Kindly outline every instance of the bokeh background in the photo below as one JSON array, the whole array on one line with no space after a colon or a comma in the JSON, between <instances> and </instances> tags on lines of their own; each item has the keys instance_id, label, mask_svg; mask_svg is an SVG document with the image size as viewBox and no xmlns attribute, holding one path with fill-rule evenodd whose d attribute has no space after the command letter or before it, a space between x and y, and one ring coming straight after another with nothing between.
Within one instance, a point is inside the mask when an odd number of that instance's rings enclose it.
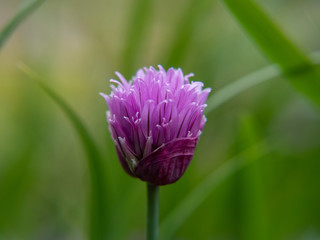
<instances>
[{"instance_id":1,"label":"bokeh background","mask_svg":"<svg viewBox=\"0 0 320 240\"><path fill-rule=\"evenodd\" d=\"M88 216L89 174L86 156L79 137L69 120L54 102L16 66L24 64L41 76L51 88L58 92L82 119L98 145L103 156L109 196L106 205L110 206L107 239L144 239L146 206L145 183L125 175L118 162L105 119L106 104L98 93L110 91L108 80L115 77L114 71L119 71L129 79L139 67L161 64L165 67L181 67L185 73L195 72L194 80L203 81L205 86L213 88L212 95L235 80L270 63L245 33L223 4L219 1L199 0L157 0L153 1L131 0L80 0L58 1L47 0L15 32L0 52L0 240L57 239L87 239ZM177 183L161 188L161 202L160 222L164 220L204 179L236 156L245 152L246 157L255 160L211 187L202 203L187 218L181 215L183 223L172 239L267 240L315 240L320 238L320 113L317 107L294 89L286 78L278 77L247 90L213 111L207 114L207 123L191 164L184 176ZM295 43L307 54L320 49L320 2L316 0L257 0ZM17 11L23 2L18 0L0 0L0 27L4 26ZM264 142L263 148L251 148Z\"/></svg>"}]
</instances>

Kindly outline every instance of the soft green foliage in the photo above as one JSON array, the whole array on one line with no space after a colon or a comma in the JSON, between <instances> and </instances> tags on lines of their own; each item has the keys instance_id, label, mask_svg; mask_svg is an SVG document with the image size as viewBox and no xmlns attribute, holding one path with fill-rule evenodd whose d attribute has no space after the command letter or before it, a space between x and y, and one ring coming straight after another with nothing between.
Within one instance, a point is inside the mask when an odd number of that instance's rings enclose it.
<instances>
[{"instance_id":1,"label":"soft green foliage","mask_svg":"<svg viewBox=\"0 0 320 240\"><path fill-rule=\"evenodd\" d=\"M153 1L145 0L138 0L131 3L133 4L131 14L128 23L128 27L127 32L125 37L129 40L127 41L125 46L122 60L123 62L123 71L125 75L129 77L133 75L137 67L135 63L137 59L139 51L144 51L143 47L145 39L147 35L148 26L150 26L152 13L152 9Z\"/></svg>"},{"instance_id":2,"label":"soft green foliage","mask_svg":"<svg viewBox=\"0 0 320 240\"><path fill-rule=\"evenodd\" d=\"M85 126L77 115L63 99L54 91L38 76L27 67L23 65L19 67L25 74L36 82L41 88L60 108L69 119L79 135L88 158L88 167L90 172L91 190L91 200L90 209L91 213L90 220L90 239L103 239L107 236L106 227L108 220L107 214L108 214L107 208L109 205L109 201L107 197L106 180L106 172L103 165L101 155L94 141Z\"/></svg>"},{"instance_id":3,"label":"soft green foliage","mask_svg":"<svg viewBox=\"0 0 320 240\"><path fill-rule=\"evenodd\" d=\"M207 102L208 106L205 110L206 113L209 113L235 97L242 92L255 86L266 81L285 75L277 65L271 65L253 72L232 82L221 89L210 97ZM319 52L315 52L309 57L313 59L313 63L315 66L320 63L320 59Z\"/></svg>"},{"instance_id":4,"label":"soft green foliage","mask_svg":"<svg viewBox=\"0 0 320 240\"><path fill-rule=\"evenodd\" d=\"M175 184L160 188L160 222L162 239L234 239L245 240L320 239L320 220L318 172L320 168L320 111L299 95L285 80L284 74L297 89L316 103L319 103L318 53L309 58L293 44L290 35L307 53L319 49L319 22L317 1L259 1L271 12L270 17L253 1L223 0L229 11L217 1L197 0L179 1L77 1L50 1L18 29L15 27L43 1L32 1L9 22L18 1L5 0L0 3L1 39L6 39L12 31L18 30L1 52L0 67L0 239L87 239L88 234L90 239L143 239L145 235L146 192L144 183L127 176L120 167L105 121L105 103L97 92L108 92L106 80L114 77L113 71L117 70L130 77L138 67L160 64L164 66L182 67L185 73L194 72L195 78L213 89L206 111L208 120L192 162L185 175ZM253 40L271 62L266 62L249 39ZM248 37L236 27L240 24L247 31ZM230 19L230 12L234 15L236 19ZM27 77L36 81L25 81ZM282 32L285 27L289 34Z\"/></svg>"},{"instance_id":5,"label":"soft green foliage","mask_svg":"<svg viewBox=\"0 0 320 240\"><path fill-rule=\"evenodd\" d=\"M279 65L288 76L294 86L312 100L320 106L320 70L297 48L263 10L252 0L222 0L230 10L231 12L265 54L273 61Z\"/></svg>"},{"instance_id":6,"label":"soft green foliage","mask_svg":"<svg viewBox=\"0 0 320 240\"><path fill-rule=\"evenodd\" d=\"M204 13L208 12L210 8L211 1L207 0L200 1L196 0L190 0L187 6L187 9L183 12L183 16L178 22L175 27L172 38L173 40L167 52L166 50L164 54L164 62L168 65L165 67L181 67L176 64L182 62L185 55L190 44L192 40L193 34L194 34L198 24L201 24L205 15Z\"/></svg>"},{"instance_id":7,"label":"soft green foliage","mask_svg":"<svg viewBox=\"0 0 320 240\"><path fill-rule=\"evenodd\" d=\"M181 226L204 201L210 196L217 186L226 179L233 175L236 171L240 170L253 161L261 160L261 156L262 157L269 152L265 149L269 147L263 142L257 144L252 146L245 151L241 153L237 156L233 158L228 160L221 166L216 170L211 173L192 191L185 198L173 211L163 222L160 229L160 233L162 234L162 239L171 239L174 235L174 234ZM253 158L248 156L252 151L260 153Z\"/></svg>"},{"instance_id":8,"label":"soft green foliage","mask_svg":"<svg viewBox=\"0 0 320 240\"><path fill-rule=\"evenodd\" d=\"M19 24L42 4L45 0L27 0L20 10L4 27L1 31L0 34L0 49L2 48L5 42L19 25Z\"/></svg>"},{"instance_id":9,"label":"soft green foliage","mask_svg":"<svg viewBox=\"0 0 320 240\"><path fill-rule=\"evenodd\" d=\"M256 71L239 79L234 81L218 91L209 98L207 103L208 107L204 110L208 113L214 110L218 107L229 101L232 98L236 96L246 90L265 81L273 79L280 76L282 72L274 65L272 65Z\"/></svg>"},{"instance_id":10,"label":"soft green foliage","mask_svg":"<svg viewBox=\"0 0 320 240\"><path fill-rule=\"evenodd\" d=\"M21 156L17 157L16 162L12 163L0 177L0 198L1 212L0 227L0 231L4 231L8 227L14 222L14 217L17 217L17 213L19 210L19 206L21 206L24 192L28 187L31 178L30 177L31 172L29 166L29 162L32 156L32 151L34 151L35 146L31 145L26 147L26 149L22 150L20 154Z\"/></svg>"}]
</instances>

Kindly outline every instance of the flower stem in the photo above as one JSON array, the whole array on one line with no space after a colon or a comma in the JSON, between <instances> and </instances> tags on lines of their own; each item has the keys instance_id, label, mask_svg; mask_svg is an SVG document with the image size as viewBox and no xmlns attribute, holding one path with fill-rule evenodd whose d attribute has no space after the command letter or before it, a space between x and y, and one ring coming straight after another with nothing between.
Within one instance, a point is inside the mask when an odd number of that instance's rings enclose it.
<instances>
[{"instance_id":1,"label":"flower stem","mask_svg":"<svg viewBox=\"0 0 320 240\"><path fill-rule=\"evenodd\" d=\"M157 240L158 238L158 225L159 219L158 221L159 211L159 187L155 185L148 183L147 184L147 234L147 240Z\"/></svg>"}]
</instances>

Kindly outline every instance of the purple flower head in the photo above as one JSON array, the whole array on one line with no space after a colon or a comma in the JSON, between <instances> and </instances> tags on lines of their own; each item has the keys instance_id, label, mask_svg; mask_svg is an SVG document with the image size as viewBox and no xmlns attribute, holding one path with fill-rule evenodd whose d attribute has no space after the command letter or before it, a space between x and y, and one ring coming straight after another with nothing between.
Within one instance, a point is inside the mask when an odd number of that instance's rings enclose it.
<instances>
[{"instance_id":1,"label":"purple flower head","mask_svg":"<svg viewBox=\"0 0 320 240\"><path fill-rule=\"evenodd\" d=\"M117 153L122 166L127 173L132 176L156 185L164 185L176 182L183 175L191 160L200 135L206 121L203 111L206 106L205 102L211 90L207 88L202 90L203 82L190 82L189 79L193 74L184 75L181 69L170 68L167 72L159 65L159 71L152 67L141 69L136 73L132 80L128 82L120 73L116 72L121 82L112 79L109 81L117 86L111 85L112 91L110 95L101 94L106 100L109 110L107 113L107 120L109 124L109 129L116 147Z\"/></svg>"}]
</instances>

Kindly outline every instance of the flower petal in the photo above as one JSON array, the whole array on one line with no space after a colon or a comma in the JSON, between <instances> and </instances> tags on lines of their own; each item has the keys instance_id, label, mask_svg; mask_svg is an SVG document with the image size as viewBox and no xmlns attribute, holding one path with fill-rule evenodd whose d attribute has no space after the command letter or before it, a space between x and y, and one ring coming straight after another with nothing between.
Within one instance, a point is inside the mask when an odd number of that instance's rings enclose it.
<instances>
[{"instance_id":1,"label":"flower petal","mask_svg":"<svg viewBox=\"0 0 320 240\"><path fill-rule=\"evenodd\" d=\"M135 175L141 179L141 180L149 182L156 185L164 185L173 183L179 179L183 175L191 160L193 156L193 153L197 143L198 139L197 137L193 138L184 138L176 139L163 145L146 157L140 160L135 168Z\"/></svg>"}]
</instances>

